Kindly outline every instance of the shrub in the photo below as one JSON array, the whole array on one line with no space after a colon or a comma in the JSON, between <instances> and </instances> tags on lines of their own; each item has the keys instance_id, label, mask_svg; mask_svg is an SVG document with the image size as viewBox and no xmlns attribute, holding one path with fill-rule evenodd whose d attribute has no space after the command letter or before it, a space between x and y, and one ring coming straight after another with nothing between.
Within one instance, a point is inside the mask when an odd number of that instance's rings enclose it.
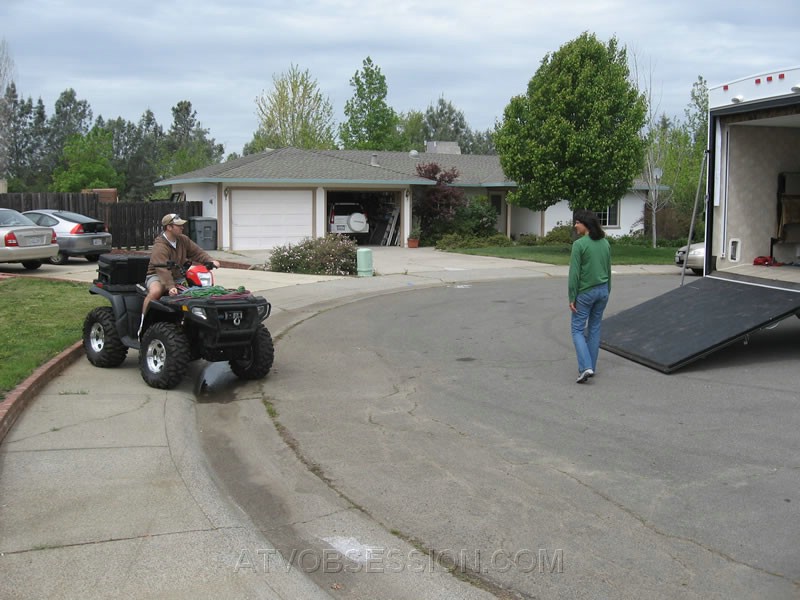
<instances>
[{"instance_id":1,"label":"shrub","mask_svg":"<svg viewBox=\"0 0 800 600\"><path fill-rule=\"evenodd\" d=\"M450 250L462 248L482 248L487 247L510 246L514 243L503 234L499 233L491 236L484 236L466 235L455 233L443 235L436 244L436 248L440 250Z\"/></svg>"},{"instance_id":2,"label":"shrub","mask_svg":"<svg viewBox=\"0 0 800 600\"><path fill-rule=\"evenodd\" d=\"M517 244L523 246L535 246L541 243L540 239L537 235L533 234L520 234L517 240Z\"/></svg>"},{"instance_id":3,"label":"shrub","mask_svg":"<svg viewBox=\"0 0 800 600\"><path fill-rule=\"evenodd\" d=\"M354 275L357 270L357 244L351 239L345 236L334 234L329 234L323 238L308 238L295 245L278 246L273 249L268 264L269 271L293 273L325 275Z\"/></svg>"},{"instance_id":4,"label":"shrub","mask_svg":"<svg viewBox=\"0 0 800 600\"><path fill-rule=\"evenodd\" d=\"M482 237L494 235L497 231L497 212L486 196L478 196L470 199L467 205L459 207L456 211L453 223L454 226L453 231L460 234Z\"/></svg>"},{"instance_id":5,"label":"shrub","mask_svg":"<svg viewBox=\"0 0 800 600\"><path fill-rule=\"evenodd\" d=\"M558 224L553 228L542 238L540 243L548 245L571 244L573 240L573 227L568 224Z\"/></svg>"}]
</instances>

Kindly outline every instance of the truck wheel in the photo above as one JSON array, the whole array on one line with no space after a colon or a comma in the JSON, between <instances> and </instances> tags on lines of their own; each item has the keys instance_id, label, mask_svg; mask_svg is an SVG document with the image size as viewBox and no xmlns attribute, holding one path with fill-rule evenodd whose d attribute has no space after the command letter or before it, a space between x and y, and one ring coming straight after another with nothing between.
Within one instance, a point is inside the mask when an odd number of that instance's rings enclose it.
<instances>
[{"instance_id":1,"label":"truck wheel","mask_svg":"<svg viewBox=\"0 0 800 600\"><path fill-rule=\"evenodd\" d=\"M68 263L69 259L68 255L60 251L57 254L49 258L49 262L54 265L63 265Z\"/></svg>"},{"instance_id":2,"label":"truck wheel","mask_svg":"<svg viewBox=\"0 0 800 600\"><path fill-rule=\"evenodd\" d=\"M162 389L170 389L176 386L184 377L190 357L189 342L184 333L175 324L164 322L156 322L145 331L141 342L139 359L141 375L146 383L152 387Z\"/></svg>"},{"instance_id":3,"label":"truck wheel","mask_svg":"<svg viewBox=\"0 0 800 600\"><path fill-rule=\"evenodd\" d=\"M270 333L262 323L257 330L254 336L247 354L244 358L229 361L230 367L234 374L241 379L250 380L260 379L266 376L269 372L272 366L274 359L274 346Z\"/></svg>"},{"instance_id":4,"label":"truck wheel","mask_svg":"<svg viewBox=\"0 0 800 600\"><path fill-rule=\"evenodd\" d=\"M84 320L83 331L83 345L88 359L93 365L103 368L117 367L126 359L128 349L122 342L116 328L113 312L110 307L99 307L92 310Z\"/></svg>"}]
</instances>

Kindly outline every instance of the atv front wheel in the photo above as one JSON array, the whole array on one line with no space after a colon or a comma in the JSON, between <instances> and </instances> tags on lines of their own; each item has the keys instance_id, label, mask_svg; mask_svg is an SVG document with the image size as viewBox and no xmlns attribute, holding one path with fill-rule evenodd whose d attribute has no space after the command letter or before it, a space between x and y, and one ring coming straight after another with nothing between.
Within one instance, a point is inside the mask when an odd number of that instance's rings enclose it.
<instances>
[{"instance_id":1,"label":"atv front wheel","mask_svg":"<svg viewBox=\"0 0 800 600\"><path fill-rule=\"evenodd\" d=\"M274 359L274 346L270 333L262 323L257 330L247 354L244 358L229 361L230 367L234 374L241 379L250 380L260 379L266 376L269 372L272 366Z\"/></svg>"},{"instance_id":2,"label":"atv front wheel","mask_svg":"<svg viewBox=\"0 0 800 600\"><path fill-rule=\"evenodd\" d=\"M162 389L170 389L176 386L184 377L190 357L189 341L183 332L174 324L165 322L156 322L145 331L141 341L139 359L141 375L146 383L152 387Z\"/></svg>"},{"instance_id":3,"label":"atv front wheel","mask_svg":"<svg viewBox=\"0 0 800 600\"><path fill-rule=\"evenodd\" d=\"M87 358L95 366L105 368L117 367L126 359L128 349L122 342L116 329L113 311L110 307L97 307L91 311L84 320L83 331L83 343Z\"/></svg>"}]
</instances>

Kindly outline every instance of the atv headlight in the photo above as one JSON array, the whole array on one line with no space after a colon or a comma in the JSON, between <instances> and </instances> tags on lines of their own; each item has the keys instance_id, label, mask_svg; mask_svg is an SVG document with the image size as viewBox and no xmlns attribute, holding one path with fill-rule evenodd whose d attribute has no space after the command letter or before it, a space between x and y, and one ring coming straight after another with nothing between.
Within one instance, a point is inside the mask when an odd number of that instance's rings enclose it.
<instances>
[{"instance_id":1,"label":"atv headlight","mask_svg":"<svg viewBox=\"0 0 800 600\"><path fill-rule=\"evenodd\" d=\"M207 320L207 316L204 308L195 306L196 307L192 307L191 312L193 315L204 320Z\"/></svg>"},{"instance_id":2,"label":"atv headlight","mask_svg":"<svg viewBox=\"0 0 800 600\"><path fill-rule=\"evenodd\" d=\"M271 311L271 303L265 303L267 304L257 306L257 313L260 321L262 321L268 317Z\"/></svg>"}]
</instances>

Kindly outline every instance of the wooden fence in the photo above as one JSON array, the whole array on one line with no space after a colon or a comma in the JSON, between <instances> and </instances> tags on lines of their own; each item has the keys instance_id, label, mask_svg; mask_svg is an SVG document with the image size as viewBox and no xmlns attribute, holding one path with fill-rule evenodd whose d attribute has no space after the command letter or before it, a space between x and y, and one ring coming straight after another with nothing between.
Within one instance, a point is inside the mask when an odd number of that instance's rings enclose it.
<instances>
[{"instance_id":1,"label":"wooden fence","mask_svg":"<svg viewBox=\"0 0 800 600\"><path fill-rule=\"evenodd\" d=\"M161 218L167 213L177 213L183 218L202 216L202 201L185 202L174 202L166 201L107 203L99 202L97 194L37 193L0 193L0 207L9 208L20 211L48 208L71 211L102 220L112 234L114 248L137 249L147 249L161 230ZM190 234L188 228L184 232Z\"/></svg>"}]
</instances>

